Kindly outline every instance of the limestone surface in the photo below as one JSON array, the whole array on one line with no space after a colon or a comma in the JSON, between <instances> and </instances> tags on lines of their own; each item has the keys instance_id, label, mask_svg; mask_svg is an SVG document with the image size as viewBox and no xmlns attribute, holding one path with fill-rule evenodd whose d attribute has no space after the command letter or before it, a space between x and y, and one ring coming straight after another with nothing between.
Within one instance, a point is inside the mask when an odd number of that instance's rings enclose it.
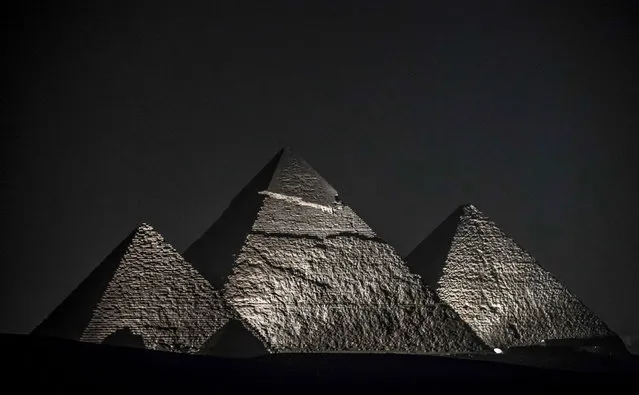
<instances>
[{"instance_id":1,"label":"limestone surface","mask_svg":"<svg viewBox=\"0 0 639 395\"><path fill-rule=\"evenodd\" d=\"M234 200L219 220L183 255L213 283L223 284L224 299L232 311L249 331L259 338L269 352L344 352L464 353L485 350L485 345L452 309L440 300L434 292L424 285L419 276L411 273L396 251L377 236L354 211L340 200L336 191L305 162L288 150L282 150Z\"/></svg>"},{"instance_id":2,"label":"limestone surface","mask_svg":"<svg viewBox=\"0 0 639 395\"><path fill-rule=\"evenodd\" d=\"M169 244L150 225L142 224L35 330L34 334L67 338L87 342L117 344L127 346L187 353L195 353L228 320L220 294Z\"/></svg>"},{"instance_id":3,"label":"limestone surface","mask_svg":"<svg viewBox=\"0 0 639 395\"><path fill-rule=\"evenodd\" d=\"M541 267L535 259L508 236L493 221L472 205L465 205L458 209L432 233L407 257L407 262L431 284L435 284L438 295L460 315L488 345L499 348L543 344L566 340L583 339L614 339L616 335L572 293L547 271Z\"/></svg>"}]
</instances>

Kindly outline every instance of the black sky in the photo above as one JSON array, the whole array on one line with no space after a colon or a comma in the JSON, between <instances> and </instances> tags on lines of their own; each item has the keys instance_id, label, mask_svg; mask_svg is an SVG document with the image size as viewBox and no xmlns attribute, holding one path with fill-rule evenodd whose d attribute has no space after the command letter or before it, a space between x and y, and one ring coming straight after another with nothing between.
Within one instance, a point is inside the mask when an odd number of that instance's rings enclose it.
<instances>
[{"instance_id":1,"label":"black sky","mask_svg":"<svg viewBox=\"0 0 639 395\"><path fill-rule=\"evenodd\" d=\"M636 35L629 5L605 1L597 8L581 2L416 2L237 2L127 2L23 2L21 10L5 14L5 87L2 97L3 181L0 331L24 333L34 328L140 221L152 224L181 252L217 219L232 198L283 145L290 145L340 191L342 199L405 256L461 203L474 202L620 334L638 334L637 196L636 123Z\"/></svg>"}]
</instances>

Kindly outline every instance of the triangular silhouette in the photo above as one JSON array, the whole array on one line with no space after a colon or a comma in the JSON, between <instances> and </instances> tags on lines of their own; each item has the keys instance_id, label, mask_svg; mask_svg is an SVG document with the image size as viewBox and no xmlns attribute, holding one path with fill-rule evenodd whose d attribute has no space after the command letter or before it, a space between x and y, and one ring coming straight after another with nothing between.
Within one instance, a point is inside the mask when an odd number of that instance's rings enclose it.
<instances>
[{"instance_id":1,"label":"triangular silhouette","mask_svg":"<svg viewBox=\"0 0 639 395\"><path fill-rule=\"evenodd\" d=\"M79 340L88 324L100 300L113 278L114 274L137 232L137 228L127 236L90 274L62 303L33 330L32 334Z\"/></svg>"},{"instance_id":2,"label":"triangular silhouette","mask_svg":"<svg viewBox=\"0 0 639 395\"><path fill-rule=\"evenodd\" d=\"M284 149L242 190L216 223L183 254L215 285L224 284L224 297L231 309L248 325L272 352L319 352L342 351L441 353L458 353L484 350L485 346L461 319L412 273L394 250L374 233L366 223L338 199L337 192L318 173L289 149Z\"/></svg>"},{"instance_id":3,"label":"triangular silhouette","mask_svg":"<svg viewBox=\"0 0 639 395\"><path fill-rule=\"evenodd\" d=\"M269 353L262 342L242 323L236 319L230 319L225 326L215 333L213 337L208 340L202 348L199 353L208 355L239 358L254 357L268 354Z\"/></svg>"},{"instance_id":4,"label":"triangular silhouette","mask_svg":"<svg viewBox=\"0 0 639 395\"><path fill-rule=\"evenodd\" d=\"M601 338L603 342L619 343L610 329L581 302L547 271L541 267L533 257L499 229L497 225L474 206L467 204L456 209L446 220L409 254L407 261L412 269L433 285L441 298L457 311L457 312L488 345L500 348L555 343L572 339L586 339Z\"/></svg>"},{"instance_id":5,"label":"triangular silhouette","mask_svg":"<svg viewBox=\"0 0 639 395\"><path fill-rule=\"evenodd\" d=\"M60 305L33 331L34 335L51 336L96 343L101 343L119 331L124 329L142 338L143 342L127 342L132 346L142 346L146 348L190 353L196 352L207 339L227 321L220 294L169 244L149 225L143 224L128 236Z\"/></svg>"}]
</instances>

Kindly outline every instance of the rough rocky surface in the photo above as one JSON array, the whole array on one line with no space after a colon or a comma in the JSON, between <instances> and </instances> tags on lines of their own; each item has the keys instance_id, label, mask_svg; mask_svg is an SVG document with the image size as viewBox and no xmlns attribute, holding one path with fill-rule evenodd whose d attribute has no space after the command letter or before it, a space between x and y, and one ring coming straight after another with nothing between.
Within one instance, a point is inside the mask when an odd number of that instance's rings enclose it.
<instances>
[{"instance_id":1,"label":"rough rocky surface","mask_svg":"<svg viewBox=\"0 0 639 395\"><path fill-rule=\"evenodd\" d=\"M336 352L340 351L430 353L461 353L485 350L485 346L451 308L439 300L434 292L423 285L419 276L412 274L397 253L374 233L364 221L339 200L337 192L307 164L287 150L282 150L234 200L218 222L183 254L214 284L224 283L224 299L246 328L260 339L269 352Z\"/></svg>"},{"instance_id":2,"label":"rough rocky surface","mask_svg":"<svg viewBox=\"0 0 639 395\"><path fill-rule=\"evenodd\" d=\"M32 333L39 335L44 335L96 343L103 343L169 351L189 353L197 352L201 347L227 320L220 294L170 245L150 225L142 224Z\"/></svg>"},{"instance_id":3,"label":"rough rocky surface","mask_svg":"<svg viewBox=\"0 0 639 395\"><path fill-rule=\"evenodd\" d=\"M457 311L460 315L486 343L493 347L503 348L584 339L601 339L602 343L616 344L620 343L613 332L554 277L540 266L534 258L497 227L495 223L472 205L466 205L459 208L414 250L406 259L412 268L431 284L436 284L436 290L440 297Z\"/></svg>"}]
</instances>

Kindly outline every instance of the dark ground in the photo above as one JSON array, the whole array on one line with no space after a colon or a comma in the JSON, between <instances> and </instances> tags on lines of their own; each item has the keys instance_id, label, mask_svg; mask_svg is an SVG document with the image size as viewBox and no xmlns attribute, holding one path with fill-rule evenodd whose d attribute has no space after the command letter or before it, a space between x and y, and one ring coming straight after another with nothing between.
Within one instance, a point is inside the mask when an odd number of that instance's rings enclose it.
<instances>
[{"instance_id":1,"label":"dark ground","mask_svg":"<svg viewBox=\"0 0 639 395\"><path fill-rule=\"evenodd\" d=\"M558 353L551 358L557 361L563 359L567 361L565 369L544 369L535 367L451 357L380 354L280 354L248 359L239 359L185 355L56 340L19 335L1 335L0 342L2 346L6 378L24 391L45 387L50 391L55 389L74 390L96 389L123 392L139 392L137 388L144 388L145 393L158 390L165 392L169 390L240 391L250 388L265 392L296 390L310 391L323 388L345 392L365 390L399 391L414 390L423 393L447 393L472 390L477 391L530 393L551 389L610 389L622 388L626 391L636 387L636 378L639 374L639 358L630 356L614 359L592 355L585 353L579 357ZM577 358L580 362L577 370L574 363Z\"/></svg>"}]
</instances>

